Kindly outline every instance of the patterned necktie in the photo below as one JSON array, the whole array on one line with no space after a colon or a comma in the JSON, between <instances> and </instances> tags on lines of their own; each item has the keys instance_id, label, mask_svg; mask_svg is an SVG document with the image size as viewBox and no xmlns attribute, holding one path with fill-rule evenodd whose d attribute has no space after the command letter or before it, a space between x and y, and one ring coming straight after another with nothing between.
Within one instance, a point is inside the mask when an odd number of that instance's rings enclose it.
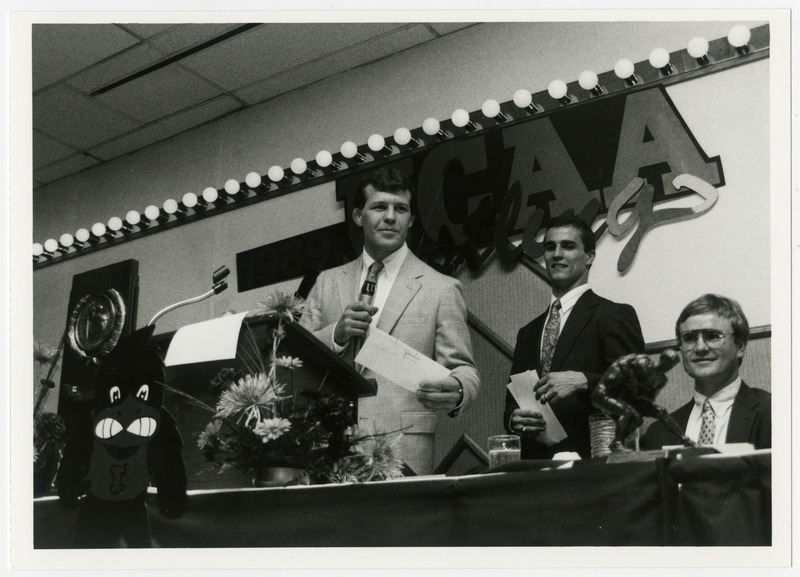
<instances>
[{"instance_id":1,"label":"patterned necktie","mask_svg":"<svg viewBox=\"0 0 800 577\"><path fill-rule=\"evenodd\" d=\"M550 315L544 330L540 360L542 369L541 374L542 377L549 373L553 355L559 335L560 327L560 313L561 305L560 300L557 299L552 303Z\"/></svg>"},{"instance_id":2,"label":"patterned necktie","mask_svg":"<svg viewBox=\"0 0 800 577\"><path fill-rule=\"evenodd\" d=\"M707 398L703 404L702 415L702 419L700 432L698 440L699 445L714 445L715 429L715 414L710 402Z\"/></svg>"},{"instance_id":3,"label":"patterned necktie","mask_svg":"<svg viewBox=\"0 0 800 577\"><path fill-rule=\"evenodd\" d=\"M380 261L375 261L369 266L368 273L365 279L359 295L359 301L371 306L375 297L378 278L379 273L383 270L384 264ZM364 343L364 338L355 338L352 342L352 348L353 362Z\"/></svg>"}]
</instances>

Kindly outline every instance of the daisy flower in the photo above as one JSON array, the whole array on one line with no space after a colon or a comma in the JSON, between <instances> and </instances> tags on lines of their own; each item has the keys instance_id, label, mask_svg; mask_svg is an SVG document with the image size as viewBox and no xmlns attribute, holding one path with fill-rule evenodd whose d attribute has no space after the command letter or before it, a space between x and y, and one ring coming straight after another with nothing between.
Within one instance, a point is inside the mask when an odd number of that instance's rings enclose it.
<instances>
[{"instance_id":1,"label":"daisy flower","mask_svg":"<svg viewBox=\"0 0 800 577\"><path fill-rule=\"evenodd\" d=\"M256 425L254 432L261 437L263 443L266 443L270 440L278 439L280 437L291 429L291 425L290 421L284 418L271 418L262 420Z\"/></svg>"}]
</instances>

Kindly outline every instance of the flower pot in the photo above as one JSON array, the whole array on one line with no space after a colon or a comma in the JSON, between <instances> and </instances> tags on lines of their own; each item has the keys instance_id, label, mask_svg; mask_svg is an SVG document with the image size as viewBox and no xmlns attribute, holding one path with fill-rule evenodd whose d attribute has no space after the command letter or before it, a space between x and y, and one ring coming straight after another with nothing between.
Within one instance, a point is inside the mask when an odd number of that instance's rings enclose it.
<instances>
[{"instance_id":1,"label":"flower pot","mask_svg":"<svg viewBox=\"0 0 800 577\"><path fill-rule=\"evenodd\" d=\"M303 469L290 467L272 466L264 466L252 469L252 485L255 487L280 487L294 485L310 485L310 479L307 472Z\"/></svg>"}]
</instances>

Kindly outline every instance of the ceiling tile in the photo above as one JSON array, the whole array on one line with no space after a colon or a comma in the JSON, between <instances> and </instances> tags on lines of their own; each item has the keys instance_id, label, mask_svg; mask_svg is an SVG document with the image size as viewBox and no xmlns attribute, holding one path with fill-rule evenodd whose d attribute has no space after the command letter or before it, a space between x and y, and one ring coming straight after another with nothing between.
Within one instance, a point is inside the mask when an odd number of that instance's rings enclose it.
<instances>
[{"instance_id":1,"label":"ceiling tile","mask_svg":"<svg viewBox=\"0 0 800 577\"><path fill-rule=\"evenodd\" d=\"M74 148L65 145L35 130L33 132L33 168L35 169L62 159L77 152Z\"/></svg>"},{"instance_id":2,"label":"ceiling tile","mask_svg":"<svg viewBox=\"0 0 800 577\"><path fill-rule=\"evenodd\" d=\"M95 97L102 102L143 122L150 122L169 115L180 110L208 100L223 93L219 89L176 64L172 64L126 83L116 88Z\"/></svg>"},{"instance_id":3,"label":"ceiling tile","mask_svg":"<svg viewBox=\"0 0 800 577\"><path fill-rule=\"evenodd\" d=\"M186 58L182 62L185 66L194 70L228 90L234 90L333 52L402 26L395 23L335 24L327 23L292 23L288 24L265 24Z\"/></svg>"},{"instance_id":4,"label":"ceiling tile","mask_svg":"<svg viewBox=\"0 0 800 577\"><path fill-rule=\"evenodd\" d=\"M175 26L174 24L144 23L121 23L120 26L125 29L142 38L149 38L166 30Z\"/></svg>"},{"instance_id":5,"label":"ceiling tile","mask_svg":"<svg viewBox=\"0 0 800 577\"><path fill-rule=\"evenodd\" d=\"M137 38L113 24L32 24L32 67L34 91L50 85L78 71L137 43Z\"/></svg>"},{"instance_id":6,"label":"ceiling tile","mask_svg":"<svg viewBox=\"0 0 800 577\"><path fill-rule=\"evenodd\" d=\"M164 119L150 124L134 132L93 148L89 151L92 155L104 160L108 160L166 139L179 133L234 111L242 106L239 102L229 96L223 96Z\"/></svg>"},{"instance_id":7,"label":"ceiling tile","mask_svg":"<svg viewBox=\"0 0 800 577\"><path fill-rule=\"evenodd\" d=\"M164 32L148 39L149 43L165 55L170 55L209 40L241 25L237 23L224 23L216 24L211 23L207 24L180 24L169 27Z\"/></svg>"},{"instance_id":8,"label":"ceiling tile","mask_svg":"<svg viewBox=\"0 0 800 577\"><path fill-rule=\"evenodd\" d=\"M474 25L477 23L451 22L444 23L428 23L438 34L443 35L448 34Z\"/></svg>"},{"instance_id":9,"label":"ceiling tile","mask_svg":"<svg viewBox=\"0 0 800 577\"><path fill-rule=\"evenodd\" d=\"M33 127L58 140L79 149L85 149L100 142L108 140L114 136L134 129L138 124L129 118L63 86L58 86L37 94L33 98Z\"/></svg>"},{"instance_id":10,"label":"ceiling tile","mask_svg":"<svg viewBox=\"0 0 800 577\"><path fill-rule=\"evenodd\" d=\"M141 44L130 49L120 53L96 65L90 67L69 78L65 83L87 94L163 59L162 54L146 44Z\"/></svg>"},{"instance_id":11,"label":"ceiling tile","mask_svg":"<svg viewBox=\"0 0 800 577\"><path fill-rule=\"evenodd\" d=\"M236 91L235 94L250 104L254 104L278 95L323 79L355 67L384 57L415 45L431 40L435 37L428 28L420 24L407 26L389 33L381 35L334 53L304 64Z\"/></svg>"},{"instance_id":12,"label":"ceiling tile","mask_svg":"<svg viewBox=\"0 0 800 577\"><path fill-rule=\"evenodd\" d=\"M61 161L41 169L35 170L33 174L34 179L42 183L49 183L99 163L98 160L83 154L76 154Z\"/></svg>"}]
</instances>

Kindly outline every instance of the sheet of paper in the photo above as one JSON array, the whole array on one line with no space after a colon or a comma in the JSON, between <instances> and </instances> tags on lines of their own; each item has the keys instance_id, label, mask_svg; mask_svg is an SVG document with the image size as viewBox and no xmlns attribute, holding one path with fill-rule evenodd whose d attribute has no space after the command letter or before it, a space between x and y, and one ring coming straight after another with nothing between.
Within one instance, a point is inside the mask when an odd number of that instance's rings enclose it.
<instances>
[{"instance_id":1,"label":"sheet of paper","mask_svg":"<svg viewBox=\"0 0 800 577\"><path fill-rule=\"evenodd\" d=\"M231 359L235 358L239 336L243 319L248 313L244 312L184 326L177 330L172 339L165 360L165 366L171 366L211 361Z\"/></svg>"},{"instance_id":2,"label":"sheet of paper","mask_svg":"<svg viewBox=\"0 0 800 577\"><path fill-rule=\"evenodd\" d=\"M529 370L524 373L519 373L511 376L511 382L507 386L520 408L527 410L533 410L542 414L546 424L545 430L536 437L538 441L548 446L554 445L567 437L566 432L549 404L543 404L536 399L533 387L539 379L538 372Z\"/></svg>"},{"instance_id":3,"label":"sheet of paper","mask_svg":"<svg viewBox=\"0 0 800 577\"><path fill-rule=\"evenodd\" d=\"M421 380L439 380L448 376L450 371L445 367L405 344L387 333L376 328L371 328L362 348L356 357L354 361L398 385L412 392L416 392Z\"/></svg>"}]
</instances>

